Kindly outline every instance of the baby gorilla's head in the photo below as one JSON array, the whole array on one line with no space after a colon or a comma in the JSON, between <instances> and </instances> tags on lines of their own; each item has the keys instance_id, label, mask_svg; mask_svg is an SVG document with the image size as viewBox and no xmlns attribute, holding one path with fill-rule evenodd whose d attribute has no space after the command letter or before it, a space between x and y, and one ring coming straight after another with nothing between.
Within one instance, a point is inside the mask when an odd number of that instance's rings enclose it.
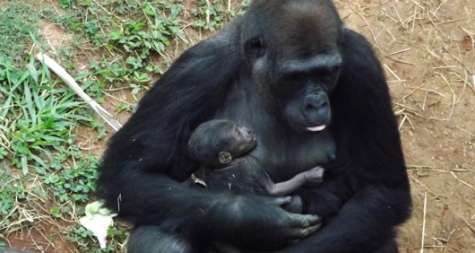
<instances>
[{"instance_id":1,"label":"baby gorilla's head","mask_svg":"<svg viewBox=\"0 0 475 253\"><path fill-rule=\"evenodd\" d=\"M219 168L229 163L234 159L241 157L255 148L257 144L255 135L253 134L251 130L245 127L241 127L232 121L228 120L212 120L203 123L197 127L190 137L189 143L188 144L191 155L201 163L212 167Z\"/></svg>"}]
</instances>

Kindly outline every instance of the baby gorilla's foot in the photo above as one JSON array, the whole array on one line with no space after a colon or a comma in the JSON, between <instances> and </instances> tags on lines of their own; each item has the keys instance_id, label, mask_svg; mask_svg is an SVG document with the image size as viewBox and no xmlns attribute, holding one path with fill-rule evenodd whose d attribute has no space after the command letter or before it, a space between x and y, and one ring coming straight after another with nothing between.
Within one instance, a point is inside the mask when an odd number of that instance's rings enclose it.
<instances>
[{"instance_id":1,"label":"baby gorilla's foot","mask_svg":"<svg viewBox=\"0 0 475 253\"><path fill-rule=\"evenodd\" d=\"M321 184L323 182L324 168L320 166L315 167L305 172L306 184L306 185L317 186Z\"/></svg>"}]
</instances>

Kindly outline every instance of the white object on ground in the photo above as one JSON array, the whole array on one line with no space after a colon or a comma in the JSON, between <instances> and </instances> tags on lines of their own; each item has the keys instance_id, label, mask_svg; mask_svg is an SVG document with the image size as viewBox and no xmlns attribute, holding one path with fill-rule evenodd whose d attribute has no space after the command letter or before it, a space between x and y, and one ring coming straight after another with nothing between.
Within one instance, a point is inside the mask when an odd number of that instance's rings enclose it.
<instances>
[{"instance_id":1,"label":"white object on ground","mask_svg":"<svg viewBox=\"0 0 475 253\"><path fill-rule=\"evenodd\" d=\"M79 219L79 223L87 229L92 232L94 236L96 236L102 249L106 248L106 239L109 226L110 228L113 224L113 219L117 214L112 212L108 209L103 207L103 201L95 201L97 202L90 203L86 205L85 212L86 216Z\"/></svg>"}]
</instances>

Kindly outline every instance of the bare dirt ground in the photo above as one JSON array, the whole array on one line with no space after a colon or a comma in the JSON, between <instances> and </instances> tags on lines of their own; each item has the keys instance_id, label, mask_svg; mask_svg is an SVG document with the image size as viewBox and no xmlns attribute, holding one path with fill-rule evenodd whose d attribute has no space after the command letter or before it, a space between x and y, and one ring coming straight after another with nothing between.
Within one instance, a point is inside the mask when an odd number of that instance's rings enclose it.
<instances>
[{"instance_id":1,"label":"bare dirt ground","mask_svg":"<svg viewBox=\"0 0 475 253\"><path fill-rule=\"evenodd\" d=\"M400 120L400 129L411 183L414 206L412 219L400 229L400 252L420 252L423 244L423 252L475 252L475 170L474 166L475 152L475 120L474 116L475 102L475 54L474 50L475 20L475 2L470 0L409 0L405 1L391 0L359 0L355 1L337 1L340 13L349 26L362 33L372 42L384 66L392 93L395 110Z\"/></svg>"},{"instance_id":2,"label":"bare dirt ground","mask_svg":"<svg viewBox=\"0 0 475 253\"><path fill-rule=\"evenodd\" d=\"M474 115L475 109L475 0L357 0L351 1L337 0L336 4L344 21L352 28L364 34L373 45L381 60L391 88L395 110L399 118L401 134L411 183L414 206L413 217L400 230L399 244L401 253L422 252L475 252L475 119ZM104 148L104 141L98 141L92 133L91 138L81 139L85 148L90 152L100 155ZM35 235L26 231L13 246L33 245ZM121 92L112 94L113 98L107 103L106 108L112 109L114 101L122 100L133 101L128 94ZM191 43L201 40L201 34L191 29L186 29L187 37ZM65 32L47 25L48 33L58 33L62 42ZM57 240L57 249L65 249L64 252L74 252L73 247L63 245ZM170 50L169 55L176 56L181 50L181 46ZM125 122L128 115L119 115L119 121ZM83 64L89 62L87 55ZM54 252L49 249L42 249L46 252ZM84 132L83 136L89 136Z\"/></svg>"}]
</instances>

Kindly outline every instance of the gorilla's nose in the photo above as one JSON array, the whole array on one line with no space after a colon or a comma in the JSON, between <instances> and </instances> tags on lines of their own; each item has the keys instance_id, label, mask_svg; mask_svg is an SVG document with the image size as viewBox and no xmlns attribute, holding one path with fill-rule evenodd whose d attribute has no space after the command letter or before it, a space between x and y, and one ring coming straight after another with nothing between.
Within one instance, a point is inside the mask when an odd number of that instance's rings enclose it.
<instances>
[{"instance_id":1,"label":"gorilla's nose","mask_svg":"<svg viewBox=\"0 0 475 253\"><path fill-rule=\"evenodd\" d=\"M303 102L302 109L304 115L310 120L316 120L319 116L326 115L328 115L327 114L329 110L329 103L326 97L325 96L317 95L308 95L304 100Z\"/></svg>"}]
</instances>

